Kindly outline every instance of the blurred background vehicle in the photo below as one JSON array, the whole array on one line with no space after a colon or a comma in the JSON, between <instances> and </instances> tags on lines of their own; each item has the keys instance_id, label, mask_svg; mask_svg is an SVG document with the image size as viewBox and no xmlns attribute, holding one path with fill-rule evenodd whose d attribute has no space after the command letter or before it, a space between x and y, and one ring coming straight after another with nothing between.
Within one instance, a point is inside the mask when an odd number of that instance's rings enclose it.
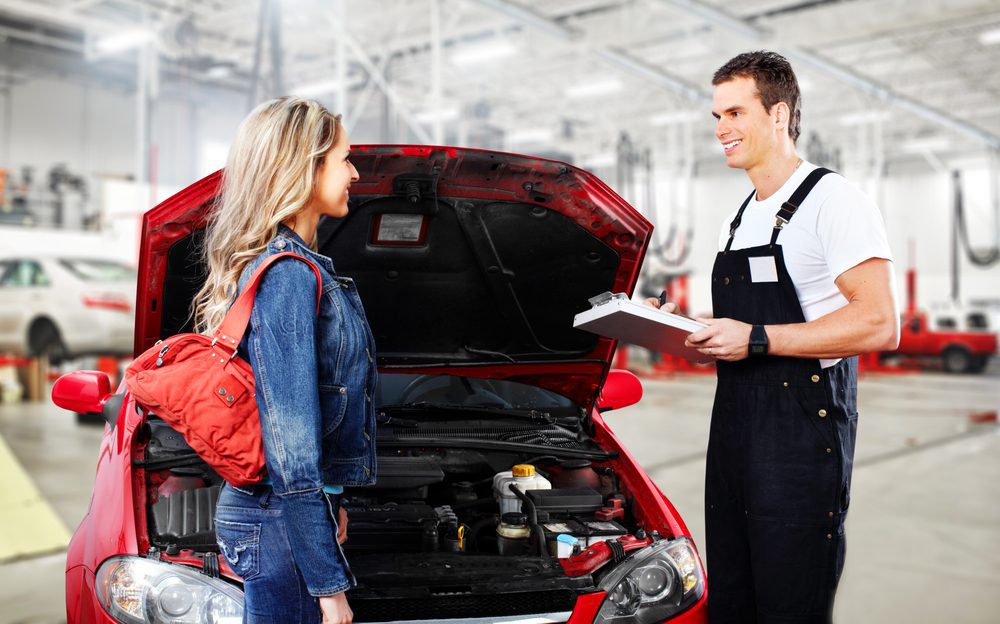
<instances>
[{"instance_id":1,"label":"blurred background vehicle","mask_svg":"<svg viewBox=\"0 0 1000 624\"><path fill-rule=\"evenodd\" d=\"M47 356L51 363L57 364L69 358L87 355L126 355L132 352L135 302L136 271L125 264L112 260L75 258L39 255L32 257L21 256L0 259L0 350L26 356Z\"/></svg>"}]
</instances>

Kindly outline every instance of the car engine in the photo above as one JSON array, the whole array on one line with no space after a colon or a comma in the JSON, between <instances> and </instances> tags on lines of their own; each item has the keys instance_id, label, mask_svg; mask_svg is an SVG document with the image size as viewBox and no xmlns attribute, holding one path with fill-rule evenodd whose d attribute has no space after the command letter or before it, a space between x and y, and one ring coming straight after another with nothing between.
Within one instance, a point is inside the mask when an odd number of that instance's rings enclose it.
<instances>
[{"instance_id":1,"label":"car engine","mask_svg":"<svg viewBox=\"0 0 1000 624\"><path fill-rule=\"evenodd\" d=\"M498 614L557 613L571 610L578 595L595 591L599 573L569 574L559 562L600 542L639 532L626 494L620 491L614 470L605 462L565 456L585 453L586 441L551 447L551 454L532 455L522 452L464 447L437 436L442 445L411 447L399 443L390 428L381 442L376 486L346 489L342 500L349 517L348 539L343 548L358 583L349 596L358 621L386 621L399 619L485 617ZM155 418L148 418L145 457L139 464L146 470L149 538L152 545L168 555L217 552L214 530L214 510L222 482L169 426Z\"/></svg>"}]
</instances>

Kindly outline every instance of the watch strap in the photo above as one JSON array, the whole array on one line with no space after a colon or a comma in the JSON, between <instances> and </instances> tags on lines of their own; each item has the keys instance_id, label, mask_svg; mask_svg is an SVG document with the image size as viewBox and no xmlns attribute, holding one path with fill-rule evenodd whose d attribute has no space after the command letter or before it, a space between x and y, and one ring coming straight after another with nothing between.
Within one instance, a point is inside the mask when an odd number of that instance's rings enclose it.
<instances>
[{"instance_id":1,"label":"watch strap","mask_svg":"<svg viewBox=\"0 0 1000 624\"><path fill-rule=\"evenodd\" d=\"M769 341L765 330L764 325L753 325L750 333L748 349L748 355L752 357L767 356L769 348Z\"/></svg>"}]
</instances>

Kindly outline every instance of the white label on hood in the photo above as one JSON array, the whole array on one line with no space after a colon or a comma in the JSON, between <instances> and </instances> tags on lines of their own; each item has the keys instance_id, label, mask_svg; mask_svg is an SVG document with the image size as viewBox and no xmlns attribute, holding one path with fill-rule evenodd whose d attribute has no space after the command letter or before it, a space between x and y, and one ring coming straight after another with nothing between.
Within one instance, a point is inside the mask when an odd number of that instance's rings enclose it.
<instances>
[{"instance_id":1,"label":"white label on hood","mask_svg":"<svg viewBox=\"0 0 1000 624\"><path fill-rule=\"evenodd\" d=\"M375 242L394 242L415 243L420 241L424 222L424 215L414 214L393 214L385 213L380 215Z\"/></svg>"}]
</instances>

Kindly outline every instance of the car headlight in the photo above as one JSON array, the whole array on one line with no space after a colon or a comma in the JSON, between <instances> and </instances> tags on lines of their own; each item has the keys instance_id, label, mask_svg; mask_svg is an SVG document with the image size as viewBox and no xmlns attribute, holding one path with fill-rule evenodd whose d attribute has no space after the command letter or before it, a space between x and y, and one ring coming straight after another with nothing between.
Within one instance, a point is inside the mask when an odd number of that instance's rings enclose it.
<instances>
[{"instance_id":1,"label":"car headlight","mask_svg":"<svg viewBox=\"0 0 1000 624\"><path fill-rule=\"evenodd\" d=\"M243 616L243 594L240 589L219 579L211 578L185 566L131 556L109 558L99 568L96 576L95 593L107 613L118 622L129 624L178 624L197 623L220 624L240 624Z\"/></svg>"},{"instance_id":2,"label":"car headlight","mask_svg":"<svg viewBox=\"0 0 1000 624\"><path fill-rule=\"evenodd\" d=\"M595 619L594 624L622 624L627 623L644 624L661 621L686 609L699 600L705 591L702 567L691 542L687 537L674 540L662 540L637 552L630 558L608 573L598 586L607 594Z\"/></svg>"}]
</instances>

